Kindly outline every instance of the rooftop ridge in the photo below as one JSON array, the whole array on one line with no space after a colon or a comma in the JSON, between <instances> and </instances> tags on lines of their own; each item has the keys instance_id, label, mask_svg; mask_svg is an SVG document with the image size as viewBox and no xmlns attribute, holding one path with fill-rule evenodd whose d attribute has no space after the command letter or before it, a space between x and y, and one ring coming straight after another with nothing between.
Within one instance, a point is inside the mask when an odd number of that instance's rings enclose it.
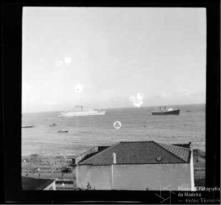
<instances>
[{"instance_id":1,"label":"rooftop ridge","mask_svg":"<svg viewBox=\"0 0 221 205\"><path fill-rule=\"evenodd\" d=\"M145 140L147 141L143 140L141 141L121 141L118 143L134 143L149 142L153 142L159 144L166 144L164 143L159 142L159 143L153 140ZM179 144L181 143L177 143L175 144L171 144L169 145L177 146L188 149L189 148L181 146L182 145L189 145L189 143L183 143Z\"/></svg>"},{"instance_id":2,"label":"rooftop ridge","mask_svg":"<svg viewBox=\"0 0 221 205\"><path fill-rule=\"evenodd\" d=\"M94 159L93 158L98 156L98 155L102 154L108 150L111 149L116 146L120 144L120 142L117 143L112 145L105 149L90 157L80 162L79 164L81 164L90 159Z\"/></svg>"},{"instance_id":3,"label":"rooftop ridge","mask_svg":"<svg viewBox=\"0 0 221 205\"><path fill-rule=\"evenodd\" d=\"M153 141L153 142L165 150L169 153L176 157L177 159L181 160L186 163L187 162L189 162L185 160L179 156L172 152L168 150L163 146L161 145L164 145L169 146L163 143L157 143ZM181 148L181 147L174 145L170 144L172 145L168 145L173 147L175 147L173 146L177 147ZM183 149L187 149L185 150L189 151L188 148L182 147Z\"/></svg>"},{"instance_id":4,"label":"rooftop ridge","mask_svg":"<svg viewBox=\"0 0 221 205\"><path fill-rule=\"evenodd\" d=\"M141 141L122 141L119 143L135 143L148 142L155 142L153 140L143 141L145 140Z\"/></svg>"}]
</instances>

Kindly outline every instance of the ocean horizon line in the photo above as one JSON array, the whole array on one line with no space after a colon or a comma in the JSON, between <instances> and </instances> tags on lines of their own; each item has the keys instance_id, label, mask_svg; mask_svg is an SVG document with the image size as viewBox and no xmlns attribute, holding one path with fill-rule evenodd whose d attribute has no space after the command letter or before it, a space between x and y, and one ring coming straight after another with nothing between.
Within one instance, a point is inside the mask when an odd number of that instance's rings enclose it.
<instances>
[{"instance_id":1,"label":"ocean horizon line","mask_svg":"<svg viewBox=\"0 0 221 205\"><path fill-rule=\"evenodd\" d=\"M156 105L145 106L137 107L133 106L117 107L112 107L104 108L106 107L100 108L95 108L93 109L112 110L129 109L137 109L148 108L169 107L173 107L182 106L180 107L187 106L193 106L202 105L206 105L206 103L193 103L189 104L190 103L186 104L172 104ZM59 110L43 111L37 111L25 112L21 112L21 114L31 114L44 113L48 113L61 112L65 110L63 109L64 110ZM84 107L88 107L90 106L86 106ZM69 109L71 109L70 107Z\"/></svg>"}]
</instances>

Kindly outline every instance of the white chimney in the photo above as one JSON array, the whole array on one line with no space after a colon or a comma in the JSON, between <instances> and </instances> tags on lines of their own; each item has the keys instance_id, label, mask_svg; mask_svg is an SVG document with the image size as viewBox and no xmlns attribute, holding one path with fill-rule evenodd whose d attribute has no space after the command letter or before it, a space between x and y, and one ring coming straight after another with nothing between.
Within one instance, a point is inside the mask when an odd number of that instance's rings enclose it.
<instances>
[{"instance_id":1,"label":"white chimney","mask_svg":"<svg viewBox=\"0 0 221 205\"><path fill-rule=\"evenodd\" d=\"M116 164L116 153L113 152L112 154L113 162L112 160L111 171L111 189L114 189L114 164Z\"/></svg>"},{"instance_id":2,"label":"white chimney","mask_svg":"<svg viewBox=\"0 0 221 205\"><path fill-rule=\"evenodd\" d=\"M113 164L116 164L116 153L111 154L113 155Z\"/></svg>"}]
</instances>

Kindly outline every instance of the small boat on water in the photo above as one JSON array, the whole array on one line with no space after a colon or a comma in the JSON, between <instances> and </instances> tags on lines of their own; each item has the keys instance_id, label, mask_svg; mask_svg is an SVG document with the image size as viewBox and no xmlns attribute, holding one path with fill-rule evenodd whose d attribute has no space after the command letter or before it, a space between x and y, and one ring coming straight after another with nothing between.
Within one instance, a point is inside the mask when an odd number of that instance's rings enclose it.
<instances>
[{"instance_id":1,"label":"small boat on water","mask_svg":"<svg viewBox=\"0 0 221 205\"><path fill-rule=\"evenodd\" d=\"M67 130L61 129L63 130L59 130L58 133L67 133L69 131Z\"/></svg>"},{"instance_id":2,"label":"small boat on water","mask_svg":"<svg viewBox=\"0 0 221 205\"><path fill-rule=\"evenodd\" d=\"M24 125L26 126L22 126L22 128L33 128L35 126L33 125Z\"/></svg>"},{"instance_id":3,"label":"small boat on water","mask_svg":"<svg viewBox=\"0 0 221 205\"><path fill-rule=\"evenodd\" d=\"M53 127L57 125L54 123L53 123L49 125L49 127Z\"/></svg>"},{"instance_id":4,"label":"small boat on water","mask_svg":"<svg viewBox=\"0 0 221 205\"><path fill-rule=\"evenodd\" d=\"M160 111L152 112L152 115L179 115L180 111L180 109L176 108L169 108L163 107L165 108L160 107Z\"/></svg>"}]
</instances>

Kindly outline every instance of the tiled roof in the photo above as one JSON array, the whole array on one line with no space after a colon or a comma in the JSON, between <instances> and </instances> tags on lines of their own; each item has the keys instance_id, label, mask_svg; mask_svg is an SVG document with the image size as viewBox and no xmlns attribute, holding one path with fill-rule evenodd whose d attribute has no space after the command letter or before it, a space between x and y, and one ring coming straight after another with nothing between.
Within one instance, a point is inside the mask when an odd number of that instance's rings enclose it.
<instances>
[{"instance_id":1,"label":"tiled roof","mask_svg":"<svg viewBox=\"0 0 221 205\"><path fill-rule=\"evenodd\" d=\"M180 146L157 143L153 141L141 141L137 142L121 142L109 147L102 151L82 161L78 164L96 165L111 165L113 162L113 153L117 154L116 155L116 164L155 164L184 163L188 163L190 158L190 148L185 148Z\"/></svg>"},{"instance_id":2,"label":"tiled roof","mask_svg":"<svg viewBox=\"0 0 221 205\"><path fill-rule=\"evenodd\" d=\"M22 177L22 189L25 190L42 190L52 183L55 180L49 179L40 179L28 177Z\"/></svg>"},{"instance_id":3,"label":"tiled roof","mask_svg":"<svg viewBox=\"0 0 221 205\"><path fill-rule=\"evenodd\" d=\"M159 143L159 145L163 147L163 148L167 150L171 153L173 153L173 154L187 162L189 159L189 149L185 147L178 146L165 144Z\"/></svg>"}]
</instances>

